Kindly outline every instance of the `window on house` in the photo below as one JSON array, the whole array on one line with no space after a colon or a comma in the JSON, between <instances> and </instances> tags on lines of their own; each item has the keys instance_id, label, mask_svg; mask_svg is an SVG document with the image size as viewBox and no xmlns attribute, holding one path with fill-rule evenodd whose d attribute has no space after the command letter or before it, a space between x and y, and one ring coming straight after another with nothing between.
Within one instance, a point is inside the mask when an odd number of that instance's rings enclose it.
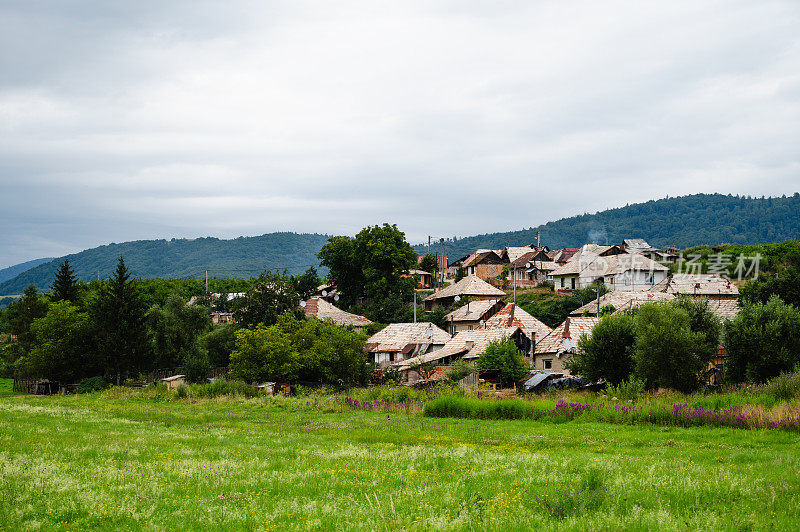
<instances>
[{"instance_id":1,"label":"window on house","mask_svg":"<svg viewBox=\"0 0 800 532\"><path fill-rule=\"evenodd\" d=\"M552 369L552 359L547 359L543 360L543 369L548 370Z\"/></svg>"},{"instance_id":2,"label":"window on house","mask_svg":"<svg viewBox=\"0 0 800 532\"><path fill-rule=\"evenodd\" d=\"M562 277L560 281L561 287L562 288L566 287L565 286L565 279Z\"/></svg>"}]
</instances>

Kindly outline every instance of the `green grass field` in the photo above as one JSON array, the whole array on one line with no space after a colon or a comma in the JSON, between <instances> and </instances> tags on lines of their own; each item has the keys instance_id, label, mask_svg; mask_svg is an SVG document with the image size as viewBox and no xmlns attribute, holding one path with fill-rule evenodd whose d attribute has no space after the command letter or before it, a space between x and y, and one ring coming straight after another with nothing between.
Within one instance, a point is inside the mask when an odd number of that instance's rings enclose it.
<instances>
[{"instance_id":1,"label":"green grass field","mask_svg":"<svg viewBox=\"0 0 800 532\"><path fill-rule=\"evenodd\" d=\"M323 413L303 399L165 401L117 398L108 393L65 397L0 397L0 529L27 530L223 529L244 530L316 529L409 530L647 529L652 530L718 529L800 529L800 435L781 431L612 425L589 422L486 421L428 418L415 414L354 411Z\"/></svg>"},{"instance_id":2,"label":"green grass field","mask_svg":"<svg viewBox=\"0 0 800 532\"><path fill-rule=\"evenodd\" d=\"M13 379L8 379L0 378L0 396L10 395L12 393L13 385Z\"/></svg>"}]
</instances>

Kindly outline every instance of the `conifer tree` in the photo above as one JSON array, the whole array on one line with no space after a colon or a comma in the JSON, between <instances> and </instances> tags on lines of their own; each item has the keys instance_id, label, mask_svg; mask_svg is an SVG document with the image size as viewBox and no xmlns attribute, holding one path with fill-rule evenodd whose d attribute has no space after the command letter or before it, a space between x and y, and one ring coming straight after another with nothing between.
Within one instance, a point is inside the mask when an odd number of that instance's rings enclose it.
<instances>
[{"instance_id":1,"label":"conifer tree","mask_svg":"<svg viewBox=\"0 0 800 532\"><path fill-rule=\"evenodd\" d=\"M67 301L74 304L78 299L78 290L77 280L67 258L56 273L54 281L52 285L52 299L54 302L61 301Z\"/></svg>"},{"instance_id":2,"label":"conifer tree","mask_svg":"<svg viewBox=\"0 0 800 532\"><path fill-rule=\"evenodd\" d=\"M103 284L98 298L93 307L98 331L96 336L98 353L105 365L107 373L120 384L122 375L132 374L150 369L152 356L148 348L145 315L147 309L135 280L131 278L122 256L120 257L114 276Z\"/></svg>"}]
</instances>

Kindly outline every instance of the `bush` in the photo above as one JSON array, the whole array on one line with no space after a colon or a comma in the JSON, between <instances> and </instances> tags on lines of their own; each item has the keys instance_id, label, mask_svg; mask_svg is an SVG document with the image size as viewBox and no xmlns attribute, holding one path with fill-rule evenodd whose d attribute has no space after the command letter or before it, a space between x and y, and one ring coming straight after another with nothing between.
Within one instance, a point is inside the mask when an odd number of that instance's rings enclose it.
<instances>
[{"instance_id":1,"label":"bush","mask_svg":"<svg viewBox=\"0 0 800 532\"><path fill-rule=\"evenodd\" d=\"M189 388L186 384L182 383L177 387L176 394L178 398L187 398L189 395Z\"/></svg>"},{"instance_id":2,"label":"bush","mask_svg":"<svg viewBox=\"0 0 800 532\"><path fill-rule=\"evenodd\" d=\"M725 345L728 356L726 376L731 382L762 382L790 371L800 362L800 311L792 306L785 303L776 296L772 296L767 303L745 303L737 316L725 324Z\"/></svg>"},{"instance_id":3,"label":"bush","mask_svg":"<svg viewBox=\"0 0 800 532\"><path fill-rule=\"evenodd\" d=\"M795 372L791 373L785 373L778 376L767 382L763 387L762 392L779 401L789 401L796 398L800 400L800 368L796 368Z\"/></svg>"},{"instance_id":4,"label":"bush","mask_svg":"<svg viewBox=\"0 0 800 532\"><path fill-rule=\"evenodd\" d=\"M633 317L626 314L619 314L606 316L593 328L591 336L584 335L579 338L577 351L567 365L573 374L580 375L591 381L603 379L612 384L617 384L629 378L634 366L633 354L636 337L636 325Z\"/></svg>"},{"instance_id":5,"label":"bush","mask_svg":"<svg viewBox=\"0 0 800 532\"><path fill-rule=\"evenodd\" d=\"M645 304L639 308L636 319L636 338L634 352L635 368L634 375L646 382L649 388L663 387L685 392L691 392L700 386L702 373L706 370L714 352L705 334L691 330L692 318L687 310L675 306L660 304Z\"/></svg>"},{"instance_id":6,"label":"bush","mask_svg":"<svg viewBox=\"0 0 800 532\"><path fill-rule=\"evenodd\" d=\"M218 379L213 382L201 384L194 384L190 386L188 391L190 396L200 398L214 398L220 396L238 396L248 398L256 397L260 393L258 389L240 380L234 380L230 381Z\"/></svg>"},{"instance_id":7,"label":"bush","mask_svg":"<svg viewBox=\"0 0 800 532\"><path fill-rule=\"evenodd\" d=\"M467 361L460 359L451 364L451 365L445 376L448 382L454 385L458 384L463 379L475 371L475 366Z\"/></svg>"},{"instance_id":8,"label":"bush","mask_svg":"<svg viewBox=\"0 0 800 532\"><path fill-rule=\"evenodd\" d=\"M616 386L610 383L606 384L606 394L610 397L615 397L620 400L630 400L636 402L645 392L645 382L639 379L631 378L630 380L621 382Z\"/></svg>"},{"instance_id":9,"label":"bush","mask_svg":"<svg viewBox=\"0 0 800 532\"><path fill-rule=\"evenodd\" d=\"M76 393L90 393L103 390L107 387L107 383L105 379L101 376L96 376L81 380L76 389Z\"/></svg>"},{"instance_id":10,"label":"bush","mask_svg":"<svg viewBox=\"0 0 800 532\"><path fill-rule=\"evenodd\" d=\"M488 344L485 350L478 359L477 364L478 368L484 370L497 370L502 386L509 386L518 382L528 375L528 366L526 361L511 338L506 338L505 340L499 341L493 341Z\"/></svg>"},{"instance_id":11,"label":"bush","mask_svg":"<svg viewBox=\"0 0 800 532\"><path fill-rule=\"evenodd\" d=\"M533 413L530 403L519 399L490 401L480 399L450 396L442 396L426 403L423 410L423 415L430 417L446 417L476 419L525 419L531 417Z\"/></svg>"},{"instance_id":12,"label":"bush","mask_svg":"<svg viewBox=\"0 0 800 532\"><path fill-rule=\"evenodd\" d=\"M189 382L204 382L206 379L211 369L211 366L207 352L199 346L199 343L195 343L192 351L185 356L183 366L186 377Z\"/></svg>"}]
</instances>

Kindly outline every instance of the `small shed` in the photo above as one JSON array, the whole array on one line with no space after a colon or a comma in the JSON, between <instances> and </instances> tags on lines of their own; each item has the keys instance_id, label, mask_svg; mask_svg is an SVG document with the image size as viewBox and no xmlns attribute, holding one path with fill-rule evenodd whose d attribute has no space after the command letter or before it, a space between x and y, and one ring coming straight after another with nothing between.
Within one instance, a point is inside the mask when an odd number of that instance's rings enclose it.
<instances>
[{"instance_id":1,"label":"small shed","mask_svg":"<svg viewBox=\"0 0 800 532\"><path fill-rule=\"evenodd\" d=\"M181 384L185 384L185 375L176 375L168 377L161 379L167 386L168 390L172 391L177 389Z\"/></svg>"}]
</instances>

